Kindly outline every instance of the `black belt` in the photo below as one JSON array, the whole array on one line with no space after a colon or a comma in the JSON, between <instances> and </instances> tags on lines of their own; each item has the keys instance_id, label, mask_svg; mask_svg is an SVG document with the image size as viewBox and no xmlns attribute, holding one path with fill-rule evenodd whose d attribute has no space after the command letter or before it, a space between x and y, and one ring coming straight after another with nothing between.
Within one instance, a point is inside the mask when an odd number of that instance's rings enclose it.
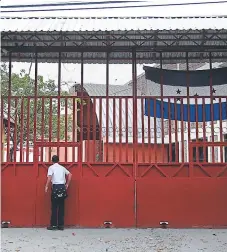
<instances>
[{"instance_id":1,"label":"black belt","mask_svg":"<svg viewBox=\"0 0 227 252\"><path fill-rule=\"evenodd\" d=\"M66 185L64 184L54 184L51 186L56 187L61 187Z\"/></svg>"}]
</instances>

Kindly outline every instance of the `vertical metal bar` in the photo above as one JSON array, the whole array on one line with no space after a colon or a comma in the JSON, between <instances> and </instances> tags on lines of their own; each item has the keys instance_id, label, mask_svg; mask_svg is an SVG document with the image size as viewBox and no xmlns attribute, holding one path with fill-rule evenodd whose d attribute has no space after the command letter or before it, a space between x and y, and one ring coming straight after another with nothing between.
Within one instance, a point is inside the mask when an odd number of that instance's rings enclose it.
<instances>
[{"instance_id":1,"label":"vertical metal bar","mask_svg":"<svg viewBox=\"0 0 227 252\"><path fill-rule=\"evenodd\" d=\"M129 161L128 156L129 141L128 140L128 98L125 98L125 129L126 127L125 131L126 137L125 135L126 141L125 141L126 143L126 162L127 162Z\"/></svg>"},{"instance_id":2,"label":"vertical metal bar","mask_svg":"<svg viewBox=\"0 0 227 252\"><path fill-rule=\"evenodd\" d=\"M58 96L62 95L61 94L61 69L62 55L60 51L59 53L58 68Z\"/></svg>"},{"instance_id":3,"label":"vertical metal bar","mask_svg":"<svg viewBox=\"0 0 227 252\"><path fill-rule=\"evenodd\" d=\"M79 153L78 158L80 169L80 175L82 178L82 173L83 165L82 167L83 159L83 155L84 151L83 147L84 147L83 143L84 137L84 106L87 102L85 101L84 103L84 55L82 51L81 53L81 81L80 79L81 84L81 88L80 103L80 133L80 137L79 142L80 140L80 146L78 147L78 151ZM75 148L73 148L74 153L75 155ZM90 113L89 110L88 113ZM75 121L74 124L75 126ZM75 140L75 137L74 138Z\"/></svg>"},{"instance_id":4,"label":"vertical metal bar","mask_svg":"<svg viewBox=\"0 0 227 252\"><path fill-rule=\"evenodd\" d=\"M171 117L171 111L170 98L168 98L168 109L169 113L168 114L169 118L168 121L169 119L168 123L168 127L169 141L169 162L170 162L174 161L172 159L172 132L171 125L172 127L171 122L172 122Z\"/></svg>"},{"instance_id":5,"label":"vertical metal bar","mask_svg":"<svg viewBox=\"0 0 227 252\"><path fill-rule=\"evenodd\" d=\"M137 69L136 54L136 50L133 50L132 53L132 67L133 93L133 165L134 189L134 212L135 222L135 226L137 226L137 166L138 158L137 153L138 153L137 149L138 143L138 139L137 134L138 136L137 117Z\"/></svg>"},{"instance_id":6,"label":"vertical metal bar","mask_svg":"<svg viewBox=\"0 0 227 252\"><path fill-rule=\"evenodd\" d=\"M67 144L68 140L68 99L66 96L65 101L65 141ZM65 162L68 162L68 148L66 145L65 150Z\"/></svg>"},{"instance_id":7,"label":"vertical metal bar","mask_svg":"<svg viewBox=\"0 0 227 252\"><path fill-rule=\"evenodd\" d=\"M191 143L190 124L190 88L189 69L188 52L186 52L186 76L187 94L187 104L188 122L188 154L189 170L189 177L193 177L193 168L194 170L193 163L193 148L191 147Z\"/></svg>"},{"instance_id":8,"label":"vertical metal bar","mask_svg":"<svg viewBox=\"0 0 227 252\"><path fill-rule=\"evenodd\" d=\"M24 99L25 98L21 97L21 120L20 127L21 125L20 134L20 162L22 162L23 158L23 146L24 130ZM35 113L34 116L35 118ZM35 132L35 129L34 130Z\"/></svg>"},{"instance_id":9,"label":"vertical metal bar","mask_svg":"<svg viewBox=\"0 0 227 252\"><path fill-rule=\"evenodd\" d=\"M18 103L18 99L16 96L15 101L15 109L16 107L15 111L15 115L14 128L14 141L13 139L14 143L13 145L14 149L14 156L13 161L16 162L17 160L16 161L17 147L17 116L18 112L17 111Z\"/></svg>"},{"instance_id":10,"label":"vertical metal bar","mask_svg":"<svg viewBox=\"0 0 227 252\"><path fill-rule=\"evenodd\" d=\"M116 162L116 101L114 96L113 99L113 162Z\"/></svg>"},{"instance_id":11,"label":"vertical metal bar","mask_svg":"<svg viewBox=\"0 0 227 252\"><path fill-rule=\"evenodd\" d=\"M148 151L151 147L151 124L150 119L151 121L151 115L150 117L151 113L151 103L149 98L148 101ZM151 151L149 151L148 160L149 163L151 163ZM156 103L156 99L154 99L155 102L153 103ZM155 118L155 122L156 122L156 118L154 117ZM156 133L155 131L154 133Z\"/></svg>"},{"instance_id":12,"label":"vertical metal bar","mask_svg":"<svg viewBox=\"0 0 227 252\"><path fill-rule=\"evenodd\" d=\"M84 102L84 54L85 53L81 52L81 81L80 79L81 85L81 90L79 100L80 98L80 119L76 118L77 121L80 120L79 139L80 144L77 148L77 158L78 156L77 160L79 165L79 175L81 180L83 176L83 154L85 151L85 156L87 153L86 149L87 151L86 141L85 142L85 146L86 150L84 150L84 143L83 145L84 137L86 140L85 134L86 131L84 129L84 105L86 105L87 105L86 99ZM74 128L75 126L75 114L77 114L78 116L77 110L76 112L74 108ZM87 110L87 113L90 114L90 111L87 106L86 106ZM75 158L75 148L73 148L74 158ZM79 188L78 193L80 192L80 186L77 188ZM86 156L86 161L88 161L87 158L89 156ZM79 211L79 203L78 205L78 213ZM78 132L78 126L77 128L76 126L77 132ZM75 134L74 132L74 141L75 139ZM88 129L87 131L87 137L88 135ZM76 132L77 136L78 138L78 133L77 133ZM74 162L76 160L74 159L73 159ZM77 139L76 139L77 141L79 140ZM74 131L75 132L75 128Z\"/></svg>"},{"instance_id":13,"label":"vertical metal bar","mask_svg":"<svg viewBox=\"0 0 227 252\"><path fill-rule=\"evenodd\" d=\"M198 120L198 99L199 98L195 97L195 106L196 114L195 112L196 120L196 142L199 142L199 138L198 127L199 127ZM196 161L199 162L200 162L199 151L199 147L197 148L196 146Z\"/></svg>"},{"instance_id":14,"label":"vertical metal bar","mask_svg":"<svg viewBox=\"0 0 227 252\"><path fill-rule=\"evenodd\" d=\"M53 102L52 97L48 98L50 99L49 103L50 101L49 116L49 142L53 141L52 140L52 100ZM48 162L52 161L51 160L51 155L52 151L50 150L52 150L50 146L49 148L49 155Z\"/></svg>"},{"instance_id":15,"label":"vertical metal bar","mask_svg":"<svg viewBox=\"0 0 227 252\"><path fill-rule=\"evenodd\" d=\"M188 153L187 157L188 155L188 159L190 162L189 158L190 154L189 156L189 147L191 139L190 138L191 135L190 134L191 127L190 126L190 87L189 70L188 53L187 51L186 54L186 70L187 70L186 74L186 78L187 92L187 104L188 120Z\"/></svg>"},{"instance_id":16,"label":"vertical metal bar","mask_svg":"<svg viewBox=\"0 0 227 252\"><path fill-rule=\"evenodd\" d=\"M91 162L91 157L93 156L89 154L91 154L90 151L90 142L91 126L91 121L90 123L91 119L90 121L91 117L91 98L88 98L87 111L87 151L86 155L88 163L89 162Z\"/></svg>"},{"instance_id":17,"label":"vertical metal bar","mask_svg":"<svg viewBox=\"0 0 227 252\"><path fill-rule=\"evenodd\" d=\"M58 96L57 101L58 101L57 106L57 141L59 144L60 140L60 134L61 126L60 128L61 118L61 100L60 96ZM59 145L58 143L57 150L57 154L59 157Z\"/></svg>"},{"instance_id":18,"label":"vertical metal bar","mask_svg":"<svg viewBox=\"0 0 227 252\"><path fill-rule=\"evenodd\" d=\"M103 161L103 157L100 156L103 155L102 150L102 99L100 96L99 101L99 161Z\"/></svg>"},{"instance_id":19,"label":"vertical metal bar","mask_svg":"<svg viewBox=\"0 0 227 252\"><path fill-rule=\"evenodd\" d=\"M107 52L106 55L106 162L110 161L109 160L109 152L108 154L109 150L108 146L109 144L109 52Z\"/></svg>"},{"instance_id":20,"label":"vertical metal bar","mask_svg":"<svg viewBox=\"0 0 227 252\"><path fill-rule=\"evenodd\" d=\"M210 51L209 55L209 59L210 73L210 80L209 78L210 86L210 91L211 107L211 130L212 134L211 139L212 137L212 142L214 142L214 116L213 99L213 83L212 66L212 55ZM212 158L211 162L215 162L214 150L214 146L212 144L211 150L212 148Z\"/></svg>"},{"instance_id":21,"label":"vertical metal bar","mask_svg":"<svg viewBox=\"0 0 227 252\"><path fill-rule=\"evenodd\" d=\"M4 152L5 148L5 132L4 117L4 112L3 108L4 104L4 99L2 96L1 101L1 118L0 116L1 120L1 128L2 130L0 138L1 140L1 162L4 162L5 160L5 155L4 157L5 150Z\"/></svg>"},{"instance_id":22,"label":"vertical metal bar","mask_svg":"<svg viewBox=\"0 0 227 252\"><path fill-rule=\"evenodd\" d=\"M97 142L96 141L96 99L94 96L93 103L93 108L92 119L93 139L93 151L92 149L93 157L93 162L96 162L97 149L96 146Z\"/></svg>"},{"instance_id":23,"label":"vertical metal bar","mask_svg":"<svg viewBox=\"0 0 227 252\"><path fill-rule=\"evenodd\" d=\"M226 142L227 140L227 139L226 130L225 133L223 131L224 131L224 127L223 130L221 133L222 135L222 141ZM224 97L225 99L224 103L227 108L227 97L226 96ZM227 162L227 158L225 154L224 154L224 158L223 156L224 159L225 164ZM227 116L227 111L226 109L224 116ZM225 146L225 148L224 147L223 150L225 153L225 149L226 148L227 151L227 146ZM224 126L223 124L222 126Z\"/></svg>"},{"instance_id":24,"label":"vertical metal bar","mask_svg":"<svg viewBox=\"0 0 227 252\"><path fill-rule=\"evenodd\" d=\"M33 141L33 145L34 147L36 142L37 124L37 104L38 88L38 56L36 51L35 56L35 90L34 107L34 130ZM33 162L34 160L34 151L33 153Z\"/></svg>"},{"instance_id":25,"label":"vertical metal bar","mask_svg":"<svg viewBox=\"0 0 227 252\"><path fill-rule=\"evenodd\" d=\"M61 121L61 101L60 97L61 93L61 67L62 57L62 53L60 52L59 51L58 67L58 104L57 121L57 140L58 144L60 140L60 131L61 129L60 125ZM57 147L57 154L59 157L59 145Z\"/></svg>"},{"instance_id":26,"label":"vertical metal bar","mask_svg":"<svg viewBox=\"0 0 227 252\"><path fill-rule=\"evenodd\" d=\"M28 97L27 100L27 116L26 118L27 122L27 126L26 129L27 127L26 131L27 129L26 145L26 162L29 162L29 158L30 144L30 97Z\"/></svg>"},{"instance_id":27,"label":"vertical metal bar","mask_svg":"<svg viewBox=\"0 0 227 252\"><path fill-rule=\"evenodd\" d=\"M184 107L183 103L184 99L182 97L180 100L181 119L181 151L182 155L181 159L183 164L185 162L184 153L184 131L185 133L184 126L184 111L183 107L184 109L183 105Z\"/></svg>"},{"instance_id":28,"label":"vertical metal bar","mask_svg":"<svg viewBox=\"0 0 227 252\"><path fill-rule=\"evenodd\" d=\"M43 143L44 139L44 113L45 115L44 106L45 106L44 103L44 97L42 97L42 115L41 130L41 140ZM44 154L43 149L43 145L41 148L41 161L43 161L43 156Z\"/></svg>"},{"instance_id":29,"label":"vertical metal bar","mask_svg":"<svg viewBox=\"0 0 227 252\"><path fill-rule=\"evenodd\" d=\"M161 78L160 82L161 86L161 121L162 137L161 135L162 141L162 154L163 152L162 158L162 162L164 162L165 155L164 154L165 150L164 141L164 105L163 107L164 103L163 96L164 95L163 86L163 73L162 69L163 71L162 56L162 51L160 54L160 62Z\"/></svg>"},{"instance_id":30,"label":"vertical metal bar","mask_svg":"<svg viewBox=\"0 0 227 252\"><path fill-rule=\"evenodd\" d=\"M122 99L120 96L119 101L119 162L123 161L122 160Z\"/></svg>"},{"instance_id":31,"label":"vertical metal bar","mask_svg":"<svg viewBox=\"0 0 227 252\"><path fill-rule=\"evenodd\" d=\"M132 69L133 87L133 162L137 163L137 158L138 160L137 153L137 144L138 140L137 135L138 135L137 124L137 75L136 51L133 50L132 57ZM135 172L136 174L136 170L135 168Z\"/></svg>"},{"instance_id":32,"label":"vertical metal bar","mask_svg":"<svg viewBox=\"0 0 227 252\"><path fill-rule=\"evenodd\" d=\"M223 142L223 137L222 132L223 132L222 117L222 100L223 99L219 98L219 106L220 110L219 108L220 115L219 113L220 119L220 133L219 131L220 137L220 142ZM220 155L221 163L223 163L223 147L220 147Z\"/></svg>"},{"instance_id":33,"label":"vertical metal bar","mask_svg":"<svg viewBox=\"0 0 227 252\"><path fill-rule=\"evenodd\" d=\"M178 127L177 112L177 101L175 96L174 100L174 104L175 116L175 162L179 162L179 150L178 135Z\"/></svg>"},{"instance_id":34,"label":"vertical metal bar","mask_svg":"<svg viewBox=\"0 0 227 252\"><path fill-rule=\"evenodd\" d=\"M205 99L203 96L202 100L203 112L203 142L205 143L207 141L206 136L206 127L205 116L206 118L205 113L206 113L205 108ZM206 154L206 148L208 147L204 146L203 149L203 162L206 162L207 159Z\"/></svg>"},{"instance_id":35,"label":"vertical metal bar","mask_svg":"<svg viewBox=\"0 0 227 252\"><path fill-rule=\"evenodd\" d=\"M222 132L222 138L225 143L227 140L226 130L224 135L224 132ZM227 98L225 95L225 105L227 108ZM227 162L227 158L225 154L224 159L225 164ZM225 112L225 116L227 116L227 109ZM227 146L225 146L226 148L227 150Z\"/></svg>"},{"instance_id":36,"label":"vertical metal bar","mask_svg":"<svg viewBox=\"0 0 227 252\"><path fill-rule=\"evenodd\" d=\"M188 144L188 151L189 155L188 159L189 165L189 176L192 177L193 175L193 166L194 162L193 157L193 153L194 143L192 142Z\"/></svg>"},{"instance_id":37,"label":"vertical metal bar","mask_svg":"<svg viewBox=\"0 0 227 252\"><path fill-rule=\"evenodd\" d=\"M157 99L154 99L154 149L155 159L155 163L157 163L157 145L158 147L157 140L157 121L156 116L157 108L156 110L157 106ZM150 115L148 112L149 116L149 121L150 119ZM150 156L150 152L149 150L149 154ZM149 159L150 161L150 158Z\"/></svg>"},{"instance_id":38,"label":"vertical metal bar","mask_svg":"<svg viewBox=\"0 0 227 252\"><path fill-rule=\"evenodd\" d=\"M77 127L75 126L76 122L76 99L77 98L73 97L72 106L73 106L72 111L73 109L72 122L72 138L74 144L76 141L76 135ZM75 146L73 146L72 149L72 162L75 162ZM83 130L83 128L82 130L80 125L80 134L80 135L84 133L81 132ZM81 120L80 121L81 123Z\"/></svg>"},{"instance_id":39,"label":"vertical metal bar","mask_svg":"<svg viewBox=\"0 0 227 252\"><path fill-rule=\"evenodd\" d=\"M8 120L7 135L7 162L11 161L10 158L10 138L11 130L10 132L11 122L11 112L10 114L11 108L11 100L12 78L12 55L10 51L9 53L9 68L8 91L8 110L7 117L6 119Z\"/></svg>"},{"instance_id":40,"label":"vertical metal bar","mask_svg":"<svg viewBox=\"0 0 227 252\"><path fill-rule=\"evenodd\" d=\"M23 159L22 159L24 163L25 161L25 148L23 146Z\"/></svg>"},{"instance_id":41,"label":"vertical metal bar","mask_svg":"<svg viewBox=\"0 0 227 252\"><path fill-rule=\"evenodd\" d=\"M145 163L145 146L144 139L145 141L144 126L144 117L145 119L144 112L144 100L142 96L141 101L141 111L142 119L141 117L142 121L142 162Z\"/></svg>"}]
</instances>

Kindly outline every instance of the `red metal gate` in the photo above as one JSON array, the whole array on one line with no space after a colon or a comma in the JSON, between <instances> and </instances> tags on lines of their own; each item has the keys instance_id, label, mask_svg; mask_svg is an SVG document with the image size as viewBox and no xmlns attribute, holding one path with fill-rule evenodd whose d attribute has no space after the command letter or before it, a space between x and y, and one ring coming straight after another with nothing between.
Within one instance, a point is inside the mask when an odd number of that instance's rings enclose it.
<instances>
[{"instance_id":1,"label":"red metal gate","mask_svg":"<svg viewBox=\"0 0 227 252\"><path fill-rule=\"evenodd\" d=\"M109 160L113 156L116 162L100 162L95 160L85 145L84 150L88 155L84 157L92 157L84 161L82 156L83 148L80 142L36 142L34 146L34 160L30 162L5 162L2 166L2 221L10 221L12 226L43 226L48 224L50 215L50 195L44 192L47 170L51 164L50 159L45 160L44 156L50 156L50 148L55 148L56 153L69 153L69 149L77 148L77 156L71 149L72 157L71 161L62 159L62 164L73 173L73 180L69 189L69 197L66 204L66 225L86 227L103 227L105 222L111 222L114 227L159 227L161 222L168 222L170 227L197 227L206 226L219 227L227 225L227 219L226 215L227 205L225 198L227 191L227 167L223 160L223 148L227 146L227 142L206 142L197 141L189 143L189 162L162 162L162 156L155 162L158 146L153 145L145 160L143 150L146 150L145 143L142 143L142 156L139 155L139 144L130 146L120 142L120 152L117 152L117 144L113 142L113 148L109 144ZM199 162L197 152L205 150L208 146L213 154L215 148L219 148L221 162ZM122 150L126 151L126 158L130 159L123 161L124 157ZM89 144L94 147L95 140L91 140ZM104 152L108 149L104 145Z\"/></svg>"},{"instance_id":2,"label":"red metal gate","mask_svg":"<svg viewBox=\"0 0 227 252\"><path fill-rule=\"evenodd\" d=\"M168 222L170 227L217 226L227 226L227 201L225 200L227 192L227 169L222 150L216 162L214 148L226 146L227 135L226 96L214 96L212 81L212 53L209 51L210 65L209 83L210 87L210 95L203 96L191 95L189 88L190 80L188 53L186 53L186 96L164 96L162 61L160 59L160 95L154 96L137 95L136 51L132 51L132 96L109 96L109 53L107 53L106 80L106 96L89 96L83 89L83 52L81 56L81 86L70 96L61 95L61 58L59 56L58 91L56 96L38 96L38 62L36 53L35 65L34 96L12 96L11 53L9 57L9 93L1 99L1 118L6 137L2 143L3 162L2 169L2 221L10 221L12 226L43 226L48 224L50 215L50 195L44 193L47 170L50 164L51 155L56 152L60 157L60 161L73 175L66 206L66 225L86 227L102 227L106 221L116 227L159 227L161 222ZM191 121L189 104L193 102L195 118ZM209 115L198 120L200 108ZM208 161L207 147L212 146ZM203 154L202 160L197 160L199 152ZM219 138L220 143L215 143L215 137ZM188 108L186 117L184 104ZM219 127L219 133L214 131ZM220 115L214 119L215 114ZM198 132L201 127L203 132ZM208 127L210 132L205 132Z\"/></svg>"},{"instance_id":3,"label":"red metal gate","mask_svg":"<svg viewBox=\"0 0 227 252\"><path fill-rule=\"evenodd\" d=\"M33 164L29 163L22 163L14 164L7 163L2 165L2 170L1 174L2 176L1 204L2 202L1 215L1 221L9 221L13 226L20 227L30 227L36 225L36 203L37 181L37 174ZM42 192L44 191L42 187Z\"/></svg>"},{"instance_id":4,"label":"red metal gate","mask_svg":"<svg viewBox=\"0 0 227 252\"><path fill-rule=\"evenodd\" d=\"M136 225L135 218L135 198L134 177L133 164L115 164L111 163L105 164L89 164L84 163L82 169L82 174L80 184L79 195L80 207L79 205L80 213L80 226L85 227L103 227L105 222L111 222L114 227L133 227Z\"/></svg>"},{"instance_id":5,"label":"red metal gate","mask_svg":"<svg viewBox=\"0 0 227 252\"><path fill-rule=\"evenodd\" d=\"M111 222L114 227L132 227L136 225L135 214L135 204L134 172L132 164L116 164L110 163L106 164L98 163L82 163L80 160L75 162L61 162L73 175L71 184L69 188L69 196L66 202L66 206L65 221L67 226L94 227L100 227L105 226L105 222ZM51 163L42 161L40 155L44 147L68 148L71 147L80 149L80 144L76 143L37 142L36 142L35 147L34 163L5 164L2 168L2 220L10 222L12 226L20 227L43 226L48 225L50 217L50 191L47 195L44 191L47 176L47 172L48 168Z\"/></svg>"},{"instance_id":6,"label":"red metal gate","mask_svg":"<svg viewBox=\"0 0 227 252\"><path fill-rule=\"evenodd\" d=\"M159 227L161 222L165 222L169 223L169 227L221 227L227 227L227 218L226 214L227 208L227 201L225 200L227 191L227 163L199 163L198 160L193 161L193 147L222 147L227 146L227 143L221 142L203 142L190 142L190 163L186 164L151 164L147 165L143 164L138 164L137 193L137 220L138 227Z\"/></svg>"},{"instance_id":7,"label":"red metal gate","mask_svg":"<svg viewBox=\"0 0 227 252\"><path fill-rule=\"evenodd\" d=\"M5 163L2 167L2 221L9 221L12 226L30 227L33 226L44 226L49 224L50 216L50 191L47 195L44 190L47 177L47 171L51 163L42 161L39 157L40 152L43 152L43 148L46 147L68 148L68 147L80 149L78 143L66 143L36 142L34 148L34 161L36 162L30 163L26 162L22 163ZM72 182L68 192L71 196L67 199L66 206L66 220L65 218L66 225L75 226L79 225L79 196L80 166L78 162L68 162L63 164L73 175ZM40 147L42 151L39 151Z\"/></svg>"}]
</instances>

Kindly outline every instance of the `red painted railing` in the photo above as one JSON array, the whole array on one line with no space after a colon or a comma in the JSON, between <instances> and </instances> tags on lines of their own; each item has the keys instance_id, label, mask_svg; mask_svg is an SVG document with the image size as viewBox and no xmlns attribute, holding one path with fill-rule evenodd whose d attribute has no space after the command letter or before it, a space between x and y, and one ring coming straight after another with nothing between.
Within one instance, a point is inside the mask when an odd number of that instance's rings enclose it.
<instances>
[{"instance_id":1,"label":"red painted railing","mask_svg":"<svg viewBox=\"0 0 227 252\"><path fill-rule=\"evenodd\" d=\"M180 163L189 162L189 142L225 142L227 138L227 121L222 119L222 113L220 105L220 120L207 122L204 115L202 123L198 121L198 112L196 108L196 122L190 122L177 119L176 112L173 120L170 111L170 103L174 101L175 111L177 105L181 105L181 111L183 115L183 105L188 97L150 97L144 96L136 98L137 107L133 106L136 100L132 97L111 97L59 96L15 97L2 97L1 103L2 133L2 162L34 162L34 146L36 142L57 142L60 146L52 147L39 147L39 160L45 162L50 162L51 156L55 153L59 155L62 162L82 162L147 163ZM193 158L201 162L216 163L222 163L227 161L227 148L215 146L202 147L202 145L191 150ZM168 103L169 110L167 120L161 111L160 119L156 113L157 102L153 102L155 107L151 108L149 102L147 109L148 115L153 108L154 117L145 116L145 100L150 98L158 101L162 100ZM210 97L193 97L188 99L197 107L202 104L205 108L205 104ZM74 147L60 147L62 142L67 143L81 143L81 153ZM227 101L227 97L216 97L216 103L220 104ZM211 119L214 112L211 105Z\"/></svg>"}]
</instances>

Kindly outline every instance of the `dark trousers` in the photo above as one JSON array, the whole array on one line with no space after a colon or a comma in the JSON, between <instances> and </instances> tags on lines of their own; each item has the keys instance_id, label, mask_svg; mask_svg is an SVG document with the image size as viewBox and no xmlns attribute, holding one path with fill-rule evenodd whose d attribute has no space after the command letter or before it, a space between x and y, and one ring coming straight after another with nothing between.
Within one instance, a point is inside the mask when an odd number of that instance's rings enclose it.
<instances>
[{"instance_id":1,"label":"dark trousers","mask_svg":"<svg viewBox=\"0 0 227 252\"><path fill-rule=\"evenodd\" d=\"M51 222L51 226L62 226L63 228L64 224L64 205L65 199L53 199L52 197L52 207Z\"/></svg>"},{"instance_id":2,"label":"dark trousers","mask_svg":"<svg viewBox=\"0 0 227 252\"><path fill-rule=\"evenodd\" d=\"M51 201L52 205L51 210L52 210L51 217L51 226L58 226L63 227L64 225L64 208L65 198L57 198L56 195L56 190L59 191L63 191L61 190L65 189L65 185L53 185L52 190Z\"/></svg>"}]
</instances>

